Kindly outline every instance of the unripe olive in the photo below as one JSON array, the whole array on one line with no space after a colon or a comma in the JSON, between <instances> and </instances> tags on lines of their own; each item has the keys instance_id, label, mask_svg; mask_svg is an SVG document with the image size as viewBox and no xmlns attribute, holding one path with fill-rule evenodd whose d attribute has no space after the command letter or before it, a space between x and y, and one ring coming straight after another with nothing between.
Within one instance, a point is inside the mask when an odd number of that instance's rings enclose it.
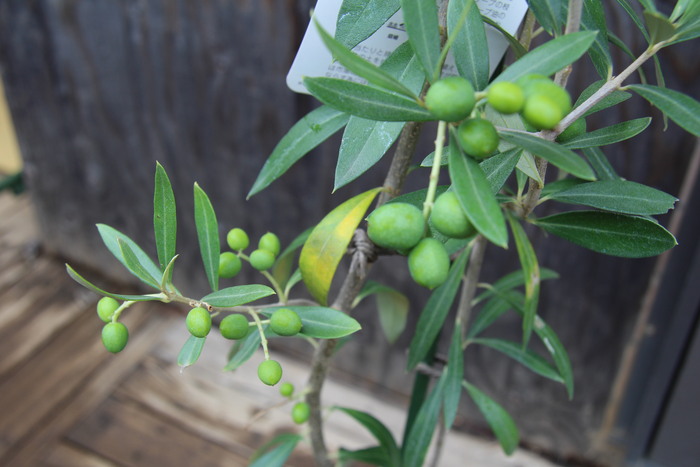
<instances>
[{"instance_id":1,"label":"unripe olive","mask_svg":"<svg viewBox=\"0 0 700 467\"><path fill-rule=\"evenodd\" d=\"M115 299L111 297L102 297L98 302L96 307L97 313L101 320L105 322L110 322L114 313L119 307L119 302Z\"/></svg>"},{"instance_id":2,"label":"unripe olive","mask_svg":"<svg viewBox=\"0 0 700 467\"><path fill-rule=\"evenodd\" d=\"M475 102L475 96L472 84L467 80L458 76L452 76L440 80L431 85L426 94L425 99L425 104L428 109L437 119L449 122L459 121L469 116L474 108Z\"/></svg>"},{"instance_id":3,"label":"unripe olive","mask_svg":"<svg viewBox=\"0 0 700 467\"><path fill-rule=\"evenodd\" d=\"M246 249L249 245L249 238L246 232L239 228L233 228L228 232L227 237L227 243L232 250L237 251Z\"/></svg>"},{"instance_id":4,"label":"unripe olive","mask_svg":"<svg viewBox=\"0 0 700 467\"><path fill-rule=\"evenodd\" d=\"M279 238L273 233L268 232L262 236L259 241L258 248L269 251L276 257L279 254L281 247Z\"/></svg>"},{"instance_id":5,"label":"unripe olive","mask_svg":"<svg viewBox=\"0 0 700 467\"><path fill-rule=\"evenodd\" d=\"M231 252L225 252L220 254L219 267L219 276L222 278L231 278L235 276L241 271L242 265L240 258L235 254Z\"/></svg>"},{"instance_id":6,"label":"unripe olive","mask_svg":"<svg viewBox=\"0 0 700 467\"><path fill-rule=\"evenodd\" d=\"M310 414L310 409L309 405L305 402L298 402L293 406L292 411L292 420L297 424L302 424L306 422L309 418Z\"/></svg>"},{"instance_id":7,"label":"unripe olive","mask_svg":"<svg viewBox=\"0 0 700 467\"><path fill-rule=\"evenodd\" d=\"M252 267L260 271L264 271L269 269L273 266L275 261L275 257L273 253L268 250L264 249L257 249L252 252L249 257Z\"/></svg>"},{"instance_id":8,"label":"unripe olive","mask_svg":"<svg viewBox=\"0 0 700 467\"><path fill-rule=\"evenodd\" d=\"M425 223L422 211L415 206L407 203L397 202L382 205L370 214L368 218L368 236L375 244L382 247L401 251L408 250L417 244L425 233Z\"/></svg>"},{"instance_id":9,"label":"unripe olive","mask_svg":"<svg viewBox=\"0 0 700 467\"><path fill-rule=\"evenodd\" d=\"M124 349L128 341L128 330L125 325L119 322L110 322L105 324L102 330L101 336L104 347L111 353L118 353Z\"/></svg>"},{"instance_id":10,"label":"unripe olive","mask_svg":"<svg viewBox=\"0 0 700 467\"><path fill-rule=\"evenodd\" d=\"M557 142L564 143L569 141L585 133L587 128L586 122L584 116L575 121L564 130L556 139Z\"/></svg>"},{"instance_id":11,"label":"unripe olive","mask_svg":"<svg viewBox=\"0 0 700 467\"><path fill-rule=\"evenodd\" d=\"M444 283L447 278L449 270L450 262L449 256L443 244L439 241L433 238L423 238L411 251L408 256L409 271L415 282L430 289L432 289Z\"/></svg>"},{"instance_id":12,"label":"unripe olive","mask_svg":"<svg viewBox=\"0 0 700 467\"><path fill-rule=\"evenodd\" d=\"M298 334L302 327L302 320L296 312L288 308L282 308L274 311L270 318L270 326L273 332L281 336L292 336Z\"/></svg>"},{"instance_id":13,"label":"unripe olive","mask_svg":"<svg viewBox=\"0 0 700 467\"><path fill-rule=\"evenodd\" d=\"M282 383L279 389L279 393L284 397L291 397L293 394L295 389L293 384L289 382L286 382Z\"/></svg>"},{"instance_id":14,"label":"unripe olive","mask_svg":"<svg viewBox=\"0 0 700 467\"><path fill-rule=\"evenodd\" d=\"M460 145L465 153L477 159L484 159L490 156L497 150L499 142L499 137L495 128L491 122L487 120L479 118L464 120L457 129L457 138Z\"/></svg>"},{"instance_id":15,"label":"unripe olive","mask_svg":"<svg viewBox=\"0 0 700 467\"><path fill-rule=\"evenodd\" d=\"M210 333L212 321L210 313L205 309L201 307L197 307L190 310L186 318L186 325L189 332L194 336L200 338L206 337Z\"/></svg>"},{"instance_id":16,"label":"unripe olive","mask_svg":"<svg viewBox=\"0 0 700 467\"><path fill-rule=\"evenodd\" d=\"M273 360L263 360L258 367L257 371L259 379L266 385L273 386L277 384L280 380L282 376L282 367L277 361Z\"/></svg>"},{"instance_id":17,"label":"unripe olive","mask_svg":"<svg viewBox=\"0 0 700 467\"><path fill-rule=\"evenodd\" d=\"M474 227L468 219L460 204L456 194L452 191L447 191L436 198L432 211L430 219L436 230L447 237L456 238L466 238L472 235L476 232Z\"/></svg>"},{"instance_id":18,"label":"unripe olive","mask_svg":"<svg viewBox=\"0 0 700 467\"><path fill-rule=\"evenodd\" d=\"M559 105L546 95L542 94L534 94L526 99L522 114L523 118L534 127L539 130L550 130L554 128L564 116Z\"/></svg>"},{"instance_id":19,"label":"unripe olive","mask_svg":"<svg viewBox=\"0 0 700 467\"><path fill-rule=\"evenodd\" d=\"M249 323L245 316L238 314L231 314L222 319L219 325L219 329L222 336L227 339L237 340L246 337L249 331Z\"/></svg>"},{"instance_id":20,"label":"unripe olive","mask_svg":"<svg viewBox=\"0 0 700 467\"><path fill-rule=\"evenodd\" d=\"M548 79L546 80L538 80L531 83L525 91L525 99L538 94L544 94L558 105L563 115L568 114L572 108L572 103L570 94L564 89Z\"/></svg>"},{"instance_id":21,"label":"unripe olive","mask_svg":"<svg viewBox=\"0 0 700 467\"><path fill-rule=\"evenodd\" d=\"M519 112L523 107L525 99L525 95L521 87L515 83L503 81L495 83L488 88L487 97L488 103L497 111L504 114L511 114Z\"/></svg>"}]
</instances>

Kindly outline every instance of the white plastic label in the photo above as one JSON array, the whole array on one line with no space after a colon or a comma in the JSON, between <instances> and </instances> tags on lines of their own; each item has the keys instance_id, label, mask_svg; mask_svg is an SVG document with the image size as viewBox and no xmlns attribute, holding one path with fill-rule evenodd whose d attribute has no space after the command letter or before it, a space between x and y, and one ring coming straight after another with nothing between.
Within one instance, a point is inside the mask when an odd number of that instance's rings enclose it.
<instances>
[{"instance_id":1,"label":"white plastic label","mask_svg":"<svg viewBox=\"0 0 700 467\"><path fill-rule=\"evenodd\" d=\"M365 83L363 79L359 78L337 62L333 62L332 56L323 43L314 24L310 22L293 63L287 76L287 86L295 92L308 93L302 82L303 77L330 77ZM356 46L353 51L363 58L377 65L381 64L397 47L409 38L404 28L402 11L399 10L381 27L370 37ZM483 16L490 18L513 36L521 23L527 10L527 0L475 0ZM335 35L336 21L343 0L319 0L314 11L316 19L330 34ZM508 48L508 42L499 31L489 25L485 25L492 73ZM443 71L445 75L457 74L451 54L448 54Z\"/></svg>"}]
</instances>

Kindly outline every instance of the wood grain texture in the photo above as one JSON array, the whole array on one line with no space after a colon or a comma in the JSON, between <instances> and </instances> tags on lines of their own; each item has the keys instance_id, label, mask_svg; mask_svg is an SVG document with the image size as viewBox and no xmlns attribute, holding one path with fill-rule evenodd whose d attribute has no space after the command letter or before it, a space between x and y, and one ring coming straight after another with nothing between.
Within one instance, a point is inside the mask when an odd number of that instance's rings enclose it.
<instances>
[{"instance_id":1,"label":"wood grain texture","mask_svg":"<svg viewBox=\"0 0 700 467\"><path fill-rule=\"evenodd\" d=\"M310 1L273 0L262 2L223 0L193 3L146 0L128 2L11 0L0 3L0 65L25 162L27 181L38 209L43 244L52 252L124 280L128 278L121 265L107 255L93 224L104 221L129 235L154 256L151 207L154 161L161 161L171 177L178 202L179 237L176 281L183 292L193 295L206 293L206 281L197 252L192 215L192 182L197 181L211 197L223 232L234 226L246 227L254 240L269 229L279 234L284 244L351 195L382 183L381 166L371 171L363 184L352 184L330 197L335 160L332 143L300 162L287 175L247 203L243 200L266 156L294 121L313 107L311 99L288 92L283 79L307 21ZM466 357L469 378L512 411L528 443L564 457L582 455L588 448L589 434L597 428L624 341L648 279L654 259L626 260L598 256L565 242L530 231L541 265L560 271L563 279L542 285L540 314L557 332L570 353L576 381L576 396L570 403L563 389L484 349L469 350ZM677 194L694 141L672 124L665 132L660 114L653 109L654 123L636 139L604 148L616 169L627 178ZM355 383L389 397L404 397L411 378L403 371L409 332L393 346L385 342L370 300L357 313L364 330L338 354L336 364ZM697 79L700 65L695 44L685 44L661 52L668 87L700 97ZM407 290L412 304L409 330L428 294L411 285L403 258L392 258L373 270L373 278ZM637 98L588 120L589 130L648 114L650 108L642 99ZM513 253L490 248L484 268L484 280L492 280L518 267ZM608 26L638 51L643 49L635 29L611 2L606 2ZM492 334L518 339L520 320L510 315L492 329ZM580 63L587 71L569 83L574 97L596 78L588 62ZM483 432L484 423L473 407L465 403L462 427ZM426 177L416 170L407 180L407 190L424 187ZM287 352L309 356L303 345L279 346ZM417 159L430 152L431 136L424 137ZM616 71L630 61L615 49ZM247 270L236 283L262 280ZM545 215L562 206L537 208L536 215Z\"/></svg>"}]
</instances>

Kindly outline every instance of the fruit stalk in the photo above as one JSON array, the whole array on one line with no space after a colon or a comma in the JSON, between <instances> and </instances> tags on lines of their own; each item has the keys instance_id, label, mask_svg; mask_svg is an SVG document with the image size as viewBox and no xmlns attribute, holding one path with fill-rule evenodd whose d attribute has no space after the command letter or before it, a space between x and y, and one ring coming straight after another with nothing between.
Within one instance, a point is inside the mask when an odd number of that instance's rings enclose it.
<instances>
[{"instance_id":1,"label":"fruit stalk","mask_svg":"<svg viewBox=\"0 0 700 467\"><path fill-rule=\"evenodd\" d=\"M435 198L441 165L442 153L444 146L446 126L446 121L439 121L437 131L435 142L435 149L433 163L429 179L429 184L423 208L423 215L427 222L435 200Z\"/></svg>"}]
</instances>

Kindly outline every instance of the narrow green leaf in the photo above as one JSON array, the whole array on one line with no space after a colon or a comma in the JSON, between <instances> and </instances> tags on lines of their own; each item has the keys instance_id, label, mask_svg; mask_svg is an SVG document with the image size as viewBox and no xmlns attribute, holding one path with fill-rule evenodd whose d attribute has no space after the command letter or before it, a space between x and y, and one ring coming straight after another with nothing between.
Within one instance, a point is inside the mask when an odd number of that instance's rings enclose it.
<instances>
[{"instance_id":1,"label":"narrow green leaf","mask_svg":"<svg viewBox=\"0 0 700 467\"><path fill-rule=\"evenodd\" d=\"M438 19L436 2L431 1L401 0L401 7L403 14L406 31L409 36L409 40L415 52L419 59L428 80L432 82L436 80L439 76L440 71L438 67L440 55L440 40Z\"/></svg>"},{"instance_id":2,"label":"narrow green leaf","mask_svg":"<svg viewBox=\"0 0 700 467\"><path fill-rule=\"evenodd\" d=\"M523 151L518 161L516 166L518 170L518 192L521 193L524 186L528 181L530 179L535 180L540 187L545 183L540 176L534 156L529 151ZM521 173L527 176L527 177L520 176Z\"/></svg>"},{"instance_id":3,"label":"narrow green leaf","mask_svg":"<svg viewBox=\"0 0 700 467\"><path fill-rule=\"evenodd\" d=\"M566 5L563 5L563 0L541 0L539 1L529 1L528 3L537 20L545 31L552 36L557 36L561 35L562 29L566 19Z\"/></svg>"},{"instance_id":4,"label":"narrow green leaf","mask_svg":"<svg viewBox=\"0 0 700 467\"><path fill-rule=\"evenodd\" d=\"M386 289L376 292L375 296L378 308L380 325L389 343L394 343L405 329L409 308L409 300L405 295L393 289L387 287Z\"/></svg>"},{"instance_id":5,"label":"narrow green leaf","mask_svg":"<svg viewBox=\"0 0 700 467\"><path fill-rule=\"evenodd\" d=\"M540 288L540 273L538 261L534 250L523 228L518 221L511 216L508 218L515 242L522 269L525 286L525 297L523 321L523 348L527 347L529 341L537 310Z\"/></svg>"},{"instance_id":6,"label":"narrow green leaf","mask_svg":"<svg viewBox=\"0 0 700 467\"><path fill-rule=\"evenodd\" d=\"M456 28L459 24L463 15L466 15L465 23L458 31L451 48L459 74L471 82L476 90L482 90L487 86L489 77L489 56L485 30L480 11L473 0L451 0L448 6L447 15L448 35L453 36Z\"/></svg>"},{"instance_id":7,"label":"narrow green leaf","mask_svg":"<svg viewBox=\"0 0 700 467\"><path fill-rule=\"evenodd\" d=\"M500 153L486 159L478 164L484 173L493 193L498 193L505 183L508 178L512 173L517 164L520 159L522 152L521 148L515 148Z\"/></svg>"},{"instance_id":8,"label":"narrow green leaf","mask_svg":"<svg viewBox=\"0 0 700 467\"><path fill-rule=\"evenodd\" d=\"M160 265L162 271L176 254L176 233L177 225L175 197L167 174L161 164L157 162L155 177L154 200L154 228L158 258Z\"/></svg>"},{"instance_id":9,"label":"narrow green leaf","mask_svg":"<svg viewBox=\"0 0 700 467\"><path fill-rule=\"evenodd\" d=\"M185 368L194 364L200 356L206 340L206 337L202 338L198 338L194 336L189 336L188 340L184 344L179 352L177 360L178 364L181 368Z\"/></svg>"},{"instance_id":10,"label":"narrow green leaf","mask_svg":"<svg viewBox=\"0 0 700 467\"><path fill-rule=\"evenodd\" d=\"M354 197L332 210L313 230L306 241L302 249L299 262L303 280L312 295L320 304L325 305L332 280L338 265L344 255L356 229L364 216L369 206L381 189L377 188L368 191Z\"/></svg>"},{"instance_id":11,"label":"narrow green leaf","mask_svg":"<svg viewBox=\"0 0 700 467\"><path fill-rule=\"evenodd\" d=\"M410 344L407 367L409 371L414 369L416 365L425 358L443 326L446 317L453 303L460 285L463 273L467 263L471 248L466 248L452 264L446 281L432 292L422 311L416 327L416 331Z\"/></svg>"},{"instance_id":12,"label":"narrow green leaf","mask_svg":"<svg viewBox=\"0 0 700 467\"><path fill-rule=\"evenodd\" d=\"M580 184L565 190L552 194L551 198L562 202L588 206L609 211L625 214L640 215L654 215L663 214L673 207L677 199L666 193L638 183L617 179Z\"/></svg>"},{"instance_id":13,"label":"narrow green leaf","mask_svg":"<svg viewBox=\"0 0 700 467\"><path fill-rule=\"evenodd\" d=\"M508 302L497 297L488 301L482 308L472 324L471 324L467 336L468 339L472 339L491 325L501 316L512 308ZM519 275L522 276L522 272L518 271Z\"/></svg>"},{"instance_id":14,"label":"narrow green leaf","mask_svg":"<svg viewBox=\"0 0 700 467\"><path fill-rule=\"evenodd\" d=\"M334 185L335 190L354 180L376 164L389 149L398 137L404 126L404 122L380 122L353 116L349 121L344 132L339 152ZM408 89L415 93L419 92L424 81L424 76L417 59L407 41L400 46L382 63L381 68L404 83Z\"/></svg>"},{"instance_id":15,"label":"narrow green leaf","mask_svg":"<svg viewBox=\"0 0 700 467\"><path fill-rule=\"evenodd\" d=\"M358 117L351 117L346 128L341 142L335 174L334 191L356 179L376 164L396 140L404 127L405 122L381 122L363 119Z\"/></svg>"},{"instance_id":16,"label":"narrow green leaf","mask_svg":"<svg viewBox=\"0 0 700 467\"><path fill-rule=\"evenodd\" d=\"M443 372L437 383L420 408L406 440L402 447L402 467L421 467L422 465L436 427L442 403L442 397L444 393L444 388L446 383L447 373Z\"/></svg>"},{"instance_id":17,"label":"narrow green leaf","mask_svg":"<svg viewBox=\"0 0 700 467\"><path fill-rule=\"evenodd\" d=\"M280 254L275 262L271 272L273 276L282 288L286 287L292 276L294 267L296 263L295 258L296 253L303 245L313 229L314 228L308 228L296 237Z\"/></svg>"},{"instance_id":18,"label":"narrow green leaf","mask_svg":"<svg viewBox=\"0 0 700 467\"><path fill-rule=\"evenodd\" d=\"M298 314L302 321L302 327L301 334L309 337L325 339L331 339L340 338L351 334L361 329L361 325L356 320L345 313L333 308L314 306L284 306L294 311ZM269 316L277 309L283 307L271 307L260 310L260 313Z\"/></svg>"},{"instance_id":19,"label":"narrow green leaf","mask_svg":"<svg viewBox=\"0 0 700 467\"><path fill-rule=\"evenodd\" d=\"M261 339L260 334L257 329L253 328L246 337L238 341L234 344L235 346L229 357L229 361L223 369L225 371L234 371L250 359L261 345ZM267 326L265 326L264 330L267 330Z\"/></svg>"},{"instance_id":20,"label":"narrow green leaf","mask_svg":"<svg viewBox=\"0 0 700 467\"><path fill-rule=\"evenodd\" d=\"M647 128L651 121L651 117L644 117L616 124L596 130L585 133L566 142L564 146L570 149L579 149L589 147L597 147L612 144L629 139L637 135Z\"/></svg>"},{"instance_id":21,"label":"narrow green leaf","mask_svg":"<svg viewBox=\"0 0 700 467\"><path fill-rule=\"evenodd\" d=\"M81 285L98 294L103 296L107 296L117 300L128 301L155 301L164 298L161 294L153 295L129 295L117 294L105 291L88 281L76 272L70 265L66 264L66 268L68 273L71 278Z\"/></svg>"},{"instance_id":22,"label":"narrow green leaf","mask_svg":"<svg viewBox=\"0 0 700 467\"><path fill-rule=\"evenodd\" d=\"M556 143L551 142L528 133L516 132L506 130L499 133L501 137L507 141L517 145L548 161L556 166L572 175L585 180L595 180L595 175L593 171L586 161L574 152Z\"/></svg>"},{"instance_id":23,"label":"narrow green leaf","mask_svg":"<svg viewBox=\"0 0 700 467\"><path fill-rule=\"evenodd\" d=\"M347 48L352 49L369 37L388 21L400 8L400 0L344 0L340 9L336 27L335 38Z\"/></svg>"},{"instance_id":24,"label":"narrow green leaf","mask_svg":"<svg viewBox=\"0 0 700 467\"><path fill-rule=\"evenodd\" d=\"M542 341L550 354L553 358L558 371L563 380L570 400L573 398L574 390L573 370L566 350L557 336L551 328L538 316L535 320L535 331Z\"/></svg>"},{"instance_id":25,"label":"narrow green leaf","mask_svg":"<svg viewBox=\"0 0 700 467\"><path fill-rule=\"evenodd\" d=\"M518 430L513 420L507 412L502 407L480 390L466 381L463 381L463 385L491 428L499 442L504 452L509 455L513 453L519 442L519 435Z\"/></svg>"},{"instance_id":26,"label":"narrow green leaf","mask_svg":"<svg viewBox=\"0 0 700 467\"><path fill-rule=\"evenodd\" d=\"M535 224L545 230L580 246L608 255L632 258L655 256L671 248L677 244L673 235L660 225L648 219L597 211L573 211L553 215L545 218L534 220Z\"/></svg>"},{"instance_id":27,"label":"narrow green leaf","mask_svg":"<svg viewBox=\"0 0 700 467\"><path fill-rule=\"evenodd\" d=\"M381 88L401 94L413 99L418 99L415 94L394 77L374 64L367 61L356 54L334 39L331 35L327 33L319 23L315 21L317 29L322 40L335 59L336 59L350 71L369 82Z\"/></svg>"},{"instance_id":28,"label":"narrow green leaf","mask_svg":"<svg viewBox=\"0 0 700 467\"><path fill-rule=\"evenodd\" d=\"M511 34L501 26L497 22L490 18L482 16L482 21L492 27L496 30L506 39L513 54L516 59L518 59L525 55L528 51L523 46L516 37Z\"/></svg>"},{"instance_id":29,"label":"narrow green leaf","mask_svg":"<svg viewBox=\"0 0 700 467\"><path fill-rule=\"evenodd\" d=\"M554 332L539 316L535 317L534 330L547 349L553 359L566 388L570 399L572 398L574 389L573 372L567 352ZM495 315L496 311L500 311L500 315L486 317L490 321L482 329L495 320L503 313L509 309L513 309L521 315L524 315L524 302L525 298L523 294L517 291L511 290L497 290L494 298L487 303L487 307L492 307L494 311L490 314ZM483 308L482 313L486 312L486 307ZM476 332L469 335L476 335ZM479 320L480 316L476 319Z\"/></svg>"},{"instance_id":30,"label":"narrow green leaf","mask_svg":"<svg viewBox=\"0 0 700 467\"><path fill-rule=\"evenodd\" d=\"M609 42L606 21L606 13L601 0L586 0L583 4L581 23L582 30L598 31L595 41L589 51L589 55L599 75L605 79L612 73L612 61L608 44Z\"/></svg>"},{"instance_id":31,"label":"narrow green leaf","mask_svg":"<svg viewBox=\"0 0 700 467\"><path fill-rule=\"evenodd\" d=\"M143 265L139 262L139 258L137 256L131 249L122 239L118 239L117 241L126 265L129 271L135 276L145 283L157 289L160 289L160 281L161 275L153 277Z\"/></svg>"},{"instance_id":32,"label":"narrow green leaf","mask_svg":"<svg viewBox=\"0 0 700 467\"><path fill-rule=\"evenodd\" d=\"M657 44L661 42L666 41L674 37L676 33L676 26L666 17L660 13L649 11L644 11L643 15L649 31L651 39L651 44Z\"/></svg>"},{"instance_id":33,"label":"narrow green leaf","mask_svg":"<svg viewBox=\"0 0 700 467\"><path fill-rule=\"evenodd\" d=\"M175 255L166 266L165 271L164 269L163 275L160 282L160 289L163 291L176 291L172 283L172 278L175 260L179 257L179 255Z\"/></svg>"},{"instance_id":34,"label":"narrow green leaf","mask_svg":"<svg viewBox=\"0 0 700 467\"><path fill-rule=\"evenodd\" d=\"M549 76L577 60L589 49L596 37L596 31L583 31L565 35L547 42L531 51L508 67L493 81L513 81L522 76L533 73L537 73Z\"/></svg>"},{"instance_id":35,"label":"narrow green leaf","mask_svg":"<svg viewBox=\"0 0 700 467\"><path fill-rule=\"evenodd\" d=\"M293 434L284 434L278 436L270 443L265 447L276 446L258 457L259 456L254 456L250 463L249 467L283 467L296 446L303 438L301 435Z\"/></svg>"},{"instance_id":36,"label":"narrow green leaf","mask_svg":"<svg viewBox=\"0 0 700 467\"><path fill-rule=\"evenodd\" d=\"M616 180L621 178L617 174L605 155L599 148L584 148L582 151L593 168L597 178L601 180Z\"/></svg>"},{"instance_id":37,"label":"narrow green leaf","mask_svg":"<svg viewBox=\"0 0 700 467\"><path fill-rule=\"evenodd\" d=\"M586 183L590 183L579 179L575 178L568 177L548 183L543 187L540 198L541 200L550 199L553 194L556 193L567 190L575 186Z\"/></svg>"},{"instance_id":38,"label":"narrow green leaf","mask_svg":"<svg viewBox=\"0 0 700 467\"><path fill-rule=\"evenodd\" d=\"M500 293L522 285L525 283L525 278L521 270L516 270L502 277L488 287L484 291L474 298L472 304L475 305ZM540 280L545 280L558 279L559 275L557 272L547 268L540 268Z\"/></svg>"},{"instance_id":39,"label":"narrow green leaf","mask_svg":"<svg viewBox=\"0 0 700 467\"><path fill-rule=\"evenodd\" d=\"M385 450L380 446L374 446L357 450L348 450L341 447L338 453L338 458L341 463L340 465L344 465L351 461L356 461L365 464L374 465L382 467L389 466L398 466L401 464L392 464Z\"/></svg>"},{"instance_id":40,"label":"narrow green leaf","mask_svg":"<svg viewBox=\"0 0 700 467\"><path fill-rule=\"evenodd\" d=\"M449 430L454 422L458 411L462 391L461 384L464 373L464 362L460 322L454 328L448 355L448 359L446 371L447 374L444 388L443 403L444 401L443 411L444 409L443 420L445 429Z\"/></svg>"},{"instance_id":41,"label":"narrow green leaf","mask_svg":"<svg viewBox=\"0 0 700 467\"><path fill-rule=\"evenodd\" d=\"M434 119L431 113L419 105L417 101L382 89L340 79L323 77L311 78L304 78L304 84L309 92L322 102L338 110L367 119L382 121L429 121Z\"/></svg>"},{"instance_id":42,"label":"narrow green leaf","mask_svg":"<svg viewBox=\"0 0 700 467\"><path fill-rule=\"evenodd\" d=\"M454 137L450 137L449 172L453 189L457 195L461 205L470 221L480 233L496 245L506 248L508 243L508 236L502 211L493 193L490 185L481 167L471 158L464 155L458 147Z\"/></svg>"},{"instance_id":43,"label":"narrow green leaf","mask_svg":"<svg viewBox=\"0 0 700 467\"><path fill-rule=\"evenodd\" d=\"M339 410L350 416L366 428L375 438L379 443L381 449L389 461L391 466L400 467L400 451L396 442L392 434L384 424L372 415L366 412L343 407L334 407L334 409Z\"/></svg>"},{"instance_id":44,"label":"narrow green leaf","mask_svg":"<svg viewBox=\"0 0 700 467\"><path fill-rule=\"evenodd\" d=\"M239 306L266 297L270 296L275 294L274 290L267 286L263 285L246 285L229 287L204 296L201 301L206 303L212 306L225 308Z\"/></svg>"},{"instance_id":45,"label":"narrow green leaf","mask_svg":"<svg viewBox=\"0 0 700 467\"><path fill-rule=\"evenodd\" d=\"M637 13L633 6L629 2L628 0L617 0L617 3L623 8L630 18L640 31L646 40L648 41L650 40L649 35L643 22L637 14Z\"/></svg>"},{"instance_id":46,"label":"narrow green leaf","mask_svg":"<svg viewBox=\"0 0 700 467\"><path fill-rule=\"evenodd\" d=\"M297 161L348 123L349 115L326 106L321 106L308 114L293 126L290 130L279 142L265 163L247 197L248 198L261 191L287 171Z\"/></svg>"},{"instance_id":47,"label":"narrow green leaf","mask_svg":"<svg viewBox=\"0 0 700 467\"><path fill-rule=\"evenodd\" d=\"M513 359L532 371L544 377L560 383L565 383L557 370L547 361L533 351L528 349L524 350L520 344L499 339L485 338L474 338L471 342L489 347L498 351Z\"/></svg>"},{"instance_id":48,"label":"narrow green leaf","mask_svg":"<svg viewBox=\"0 0 700 467\"><path fill-rule=\"evenodd\" d=\"M612 107L629 99L632 95L626 91L615 90L589 109L583 114L582 118L602 110ZM588 86L581 94L574 105L574 109L579 106L597 91L605 84L606 80L599 80Z\"/></svg>"},{"instance_id":49,"label":"narrow green leaf","mask_svg":"<svg viewBox=\"0 0 700 467\"><path fill-rule=\"evenodd\" d=\"M218 288L218 274L220 251L218 225L215 213L212 205L206 193L195 182L194 187L194 213L197 235L200 248L200 252L204 267L211 289L215 292Z\"/></svg>"},{"instance_id":50,"label":"narrow green leaf","mask_svg":"<svg viewBox=\"0 0 700 467\"><path fill-rule=\"evenodd\" d=\"M98 231L105 245L115 258L117 258L128 270L129 268L119 245L120 240L129 247L138 259L138 261L146 270L151 277L161 277L162 274L160 269L138 245L126 235L107 225L103 224L97 224Z\"/></svg>"},{"instance_id":51,"label":"narrow green leaf","mask_svg":"<svg viewBox=\"0 0 700 467\"><path fill-rule=\"evenodd\" d=\"M700 103L691 97L677 91L652 85L635 84L627 87L640 95L647 100L653 105L657 107L672 120L687 131L700 138Z\"/></svg>"}]
</instances>

